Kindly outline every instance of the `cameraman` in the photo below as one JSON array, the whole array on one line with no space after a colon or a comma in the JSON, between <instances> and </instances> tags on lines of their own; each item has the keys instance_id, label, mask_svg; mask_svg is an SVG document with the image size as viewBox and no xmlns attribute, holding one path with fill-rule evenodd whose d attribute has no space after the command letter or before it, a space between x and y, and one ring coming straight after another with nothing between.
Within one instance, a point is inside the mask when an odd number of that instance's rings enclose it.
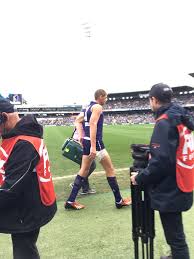
<instances>
[{"instance_id":1,"label":"cameraman","mask_svg":"<svg viewBox=\"0 0 194 259\"><path fill-rule=\"evenodd\" d=\"M192 205L193 201L194 163L194 146L192 130L194 130L194 119L189 115L187 110L178 105L171 103L172 95L172 89L167 85L161 83L153 86L150 91L149 98L151 108L154 113L156 121L150 143L150 151L151 155L148 166L137 173L132 173L131 180L133 185L148 185L152 209L160 211L159 212L166 240L171 249L172 255L166 256L161 256L161 259L189 259L189 250L185 238L182 220L182 212L190 209Z\"/></svg>"}]
</instances>

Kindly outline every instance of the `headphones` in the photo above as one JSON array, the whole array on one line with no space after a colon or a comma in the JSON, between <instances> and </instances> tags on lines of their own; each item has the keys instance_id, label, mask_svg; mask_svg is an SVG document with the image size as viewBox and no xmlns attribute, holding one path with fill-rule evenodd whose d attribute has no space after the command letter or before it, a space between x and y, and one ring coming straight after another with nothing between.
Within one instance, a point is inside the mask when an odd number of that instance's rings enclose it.
<instances>
[{"instance_id":1,"label":"headphones","mask_svg":"<svg viewBox=\"0 0 194 259\"><path fill-rule=\"evenodd\" d=\"M7 120L7 118L4 114L0 113L0 125L6 122Z\"/></svg>"}]
</instances>

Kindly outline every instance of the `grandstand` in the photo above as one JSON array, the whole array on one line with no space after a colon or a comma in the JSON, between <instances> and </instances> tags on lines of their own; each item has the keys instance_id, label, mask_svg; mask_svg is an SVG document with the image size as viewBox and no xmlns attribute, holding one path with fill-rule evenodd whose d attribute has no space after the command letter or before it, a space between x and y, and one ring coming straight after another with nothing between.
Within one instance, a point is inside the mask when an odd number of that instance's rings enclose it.
<instances>
[{"instance_id":1,"label":"grandstand","mask_svg":"<svg viewBox=\"0 0 194 259\"><path fill-rule=\"evenodd\" d=\"M108 100L104 108L105 118L108 124L123 124L127 123L134 124L139 124L154 123L154 119L150 108L149 101L149 91L138 91L134 92L114 93L108 95ZM183 106L191 109L194 114L194 88L187 86L181 86L179 87L173 87L173 101Z\"/></svg>"},{"instance_id":2,"label":"grandstand","mask_svg":"<svg viewBox=\"0 0 194 259\"><path fill-rule=\"evenodd\" d=\"M105 120L105 124L137 124L154 123L154 119L151 112L149 104L149 91L134 91L136 92L113 93L108 94L108 100L104 108ZM34 114L42 125L73 125L75 117L81 110L82 106L80 105L49 106L36 106L18 105L17 108L18 113L22 116L29 114ZM174 96L173 101L185 107L189 108L194 115L194 87L186 86L173 87L173 94Z\"/></svg>"},{"instance_id":3,"label":"grandstand","mask_svg":"<svg viewBox=\"0 0 194 259\"><path fill-rule=\"evenodd\" d=\"M81 110L82 106L80 105L76 105L52 106L33 106L23 105L20 105L16 106L18 112L21 117L28 114L34 114L39 122L43 125L53 125L57 126L64 125L72 125L75 117Z\"/></svg>"}]
</instances>

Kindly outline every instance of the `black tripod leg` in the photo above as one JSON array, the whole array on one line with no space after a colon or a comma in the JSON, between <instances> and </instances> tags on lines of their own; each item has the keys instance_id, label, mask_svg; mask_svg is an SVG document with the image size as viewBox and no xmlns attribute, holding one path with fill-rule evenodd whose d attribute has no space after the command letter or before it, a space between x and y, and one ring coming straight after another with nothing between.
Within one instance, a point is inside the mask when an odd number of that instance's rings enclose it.
<instances>
[{"instance_id":1,"label":"black tripod leg","mask_svg":"<svg viewBox=\"0 0 194 259\"><path fill-rule=\"evenodd\" d=\"M146 243L146 259L149 259L149 245L150 244Z\"/></svg>"},{"instance_id":2,"label":"black tripod leg","mask_svg":"<svg viewBox=\"0 0 194 259\"><path fill-rule=\"evenodd\" d=\"M137 237L135 241L134 239L134 249L135 259L139 259L139 250L138 243L138 239Z\"/></svg>"},{"instance_id":3,"label":"black tripod leg","mask_svg":"<svg viewBox=\"0 0 194 259\"><path fill-rule=\"evenodd\" d=\"M132 215L132 236L134 243L134 251L135 259L139 259L139 224L140 224L139 219L139 189L138 187L131 184L131 189L132 207L132 211L131 209ZM130 168L130 173L134 171L133 168Z\"/></svg>"},{"instance_id":4,"label":"black tripod leg","mask_svg":"<svg viewBox=\"0 0 194 259\"><path fill-rule=\"evenodd\" d=\"M155 234L155 227L154 216L154 212L151 208L149 196L147 190L145 190L145 194L146 208L147 213L146 214L147 219L146 226L146 230L148 241L148 252L149 250L147 257L149 259L154 259L154 246L153 242Z\"/></svg>"},{"instance_id":5,"label":"black tripod leg","mask_svg":"<svg viewBox=\"0 0 194 259\"><path fill-rule=\"evenodd\" d=\"M150 242L150 259L154 259L154 251L153 240L151 237Z\"/></svg>"},{"instance_id":6,"label":"black tripod leg","mask_svg":"<svg viewBox=\"0 0 194 259\"><path fill-rule=\"evenodd\" d=\"M144 246L143 240L142 242L142 259L145 259L145 255Z\"/></svg>"},{"instance_id":7,"label":"black tripod leg","mask_svg":"<svg viewBox=\"0 0 194 259\"><path fill-rule=\"evenodd\" d=\"M139 237L138 233L139 227L138 212L139 208L138 203L138 191L135 186L131 186L132 205L132 232L134 244L134 249L135 259L139 259L139 244L138 246Z\"/></svg>"}]
</instances>

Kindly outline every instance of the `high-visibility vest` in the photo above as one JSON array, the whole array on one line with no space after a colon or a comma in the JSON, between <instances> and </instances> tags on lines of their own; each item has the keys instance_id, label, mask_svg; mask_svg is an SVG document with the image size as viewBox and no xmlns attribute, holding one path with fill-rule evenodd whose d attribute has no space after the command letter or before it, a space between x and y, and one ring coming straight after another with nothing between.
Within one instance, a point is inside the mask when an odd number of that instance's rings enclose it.
<instances>
[{"instance_id":1,"label":"high-visibility vest","mask_svg":"<svg viewBox=\"0 0 194 259\"><path fill-rule=\"evenodd\" d=\"M34 137L22 135L14 137L7 139L3 139L0 148L0 186L2 186L4 182L6 177L4 169L4 165L7 161L14 147L18 140L25 140L31 143L34 147L38 153L40 157L40 159L35 169L32 173L36 173L38 181L40 193L41 200L44 205L49 206L53 204L56 198L54 190L54 187L50 170L50 165L49 158L46 146L45 145L43 139L37 138L39 137ZM15 162L19 163L19 160Z\"/></svg>"},{"instance_id":2,"label":"high-visibility vest","mask_svg":"<svg viewBox=\"0 0 194 259\"><path fill-rule=\"evenodd\" d=\"M176 153L176 181L178 186L181 191L186 192L192 192L194 189L194 137L191 130L188 129L185 125L180 123L176 126L179 134L179 144ZM168 115L166 114L162 114L156 121L156 122L162 119L168 119Z\"/></svg>"}]
</instances>

